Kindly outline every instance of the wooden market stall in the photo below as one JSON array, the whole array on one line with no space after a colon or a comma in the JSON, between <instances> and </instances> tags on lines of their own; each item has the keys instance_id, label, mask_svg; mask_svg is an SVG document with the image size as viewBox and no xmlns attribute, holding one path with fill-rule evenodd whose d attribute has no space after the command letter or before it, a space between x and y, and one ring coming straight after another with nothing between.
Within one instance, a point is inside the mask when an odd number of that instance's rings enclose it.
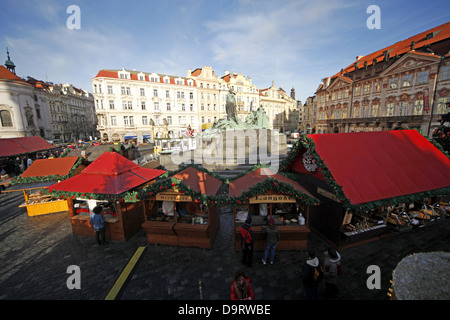
<instances>
[{"instance_id":1,"label":"wooden market stall","mask_svg":"<svg viewBox=\"0 0 450 320\"><path fill-rule=\"evenodd\" d=\"M267 224L269 218L273 218L278 228L280 235L280 241L277 246L277 250L306 250L308 239L310 233L309 222L309 206L318 204L318 200L311 196L311 194L297 182L279 173L275 173L268 168L260 167L230 182L229 187L229 196L234 199L234 242L236 250L241 250L241 236L240 231L246 219L250 217L252 220L253 233L255 242L254 247L255 250L263 250L266 244L263 229Z\"/></svg>"},{"instance_id":2,"label":"wooden market stall","mask_svg":"<svg viewBox=\"0 0 450 320\"><path fill-rule=\"evenodd\" d=\"M82 162L80 157L67 157L65 158L43 159L36 159L28 169L27 169L19 176L11 179L11 187L5 192L23 192L24 198L24 203L19 206L27 209L28 216L35 216L68 211L68 205L65 199L53 195L43 194L40 192L42 188L52 185L58 181L64 180L81 172L86 167Z\"/></svg>"},{"instance_id":3,"label":"wooden market stall","mask_svg":"<svg viewBox=\"0 0 450 320\"><path fill-rule=\"evenodd\" d=\"M90 221L92 209L97 205L101 205L105 208L102 212L106 222L105 227L106 239L122 241L126 241L140 229L143 221L143 202L136 198L137 191L154 182L155 179L167 171L143 168L115 152L105 152L89 165L78 175L46 188L50 194L56 194L67 199L73 234L94 237L95 233Z\"/></svg>"},{"instance_id":4,"label":"wooden market stall","mask_svg":"<svg viewBox=\"0 0 450 320\"><path fill-rule=\"evenodd\" d=\"M179 170L179 171L160 183L153 185L145 191L148 195L144 201L144 208L145 222L141 225L147 234L148 244L163 244L211 249L220 226L219 206L211 204L208 199L215 196L222 184L220 180L192 166Z\"/></svg>"},{"instance_id":5,"label":"wooden market stall","mask_svg":"<svg viewBox=\"0 0 450 320\"><path fill-rule=\"evenodd\" d=\"M296 143L286 159L280 166L280 170L295 172L298 180L313 195L320 200L321 205L310 209L310 227L335 247L340 248L351 246L374 240L403 231L419 228L438 221L446 215L445 210L439 206L439 196L448 196L450 189L450 159L440 151L416 130L398 130L392 131L325 134L318 134L303 136Z\"/></svg>"}]
</instances>

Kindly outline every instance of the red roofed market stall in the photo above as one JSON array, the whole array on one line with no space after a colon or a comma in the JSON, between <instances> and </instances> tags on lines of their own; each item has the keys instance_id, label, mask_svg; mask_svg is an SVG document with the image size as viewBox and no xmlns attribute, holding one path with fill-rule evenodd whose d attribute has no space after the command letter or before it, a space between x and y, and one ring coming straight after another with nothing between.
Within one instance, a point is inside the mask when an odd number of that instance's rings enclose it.
<instances>
[{"instance_id":1,"label":"red roofed market stall","mask_svg":"<svg viewBox=\"0 0 450 320\"><path fill-rule=\"evenodd\" d=\"M65 197L69 204L69 213L74 234L94 237L94 230L90 222L90 214L95 205L101 205L105 208L102 213L106 222L105 226L106 238L111 240L126 241L140 229L144 219L142 213L144 203L137 198L137 192L149 184L153 183L156 178L165 173L164 170L151 169L143 168L115 152L105 152L89 165L78 175L46 188L50 194L56 194Z\"/></svg>"},{"instance_id":2,"label":"red roofed market stall","mask_svg":"<svg viewBox=\"0 0 450 320\"><path fill-rule=\"evenodd\" d=\"M308 238L310 233L309 224L309 206L317 205L319 201L312 196L306 189L297 182L279 173L275 173L266 167L256 167L229 183L229 195L234 201L234 241L236 250L242 250L240 229L249 216L252 220L255 250L263 250L266 244L263 229L269 219L273 218L279 230L280 240L276 250L306 250Z\"/></svg>"},{"instance_id":3,"label":"red roofed market stall","mask_svg":"<svg viewBox=\"0 0 450 320\"><path fill-rule=\"evenodd\" d=\"M447 216L444 206L449 204L438 200L440 196L448 196L450 189L450 159L418 132L414 130L397 130L392 131L325 134L316 134L301 137L281 165L281 170L295 172L298 178L308 191L320 200L321 204L310 211L310 224L311 228L337 247L343 247L371 240L400 231L421 227Z\"/></svg>"},{"instance_id":4,"label":"red roofed market stall","mask_svg":"<svg viewBox=\"0 0 450 320\"><path fill-rule=\"evenodd\" d=\"M145 222L141 225L147 233L148 244L163 244L204 248L208 249L212 248L213 242L216 237L220 224L220 211L219 204L215 202L216 196L223 182L209 173L192 166L178 170L166 179L156 183L141 192L141 197L145 197Z\"/></svg>"},{"instance_id":5,"label":"red roofed market stall","mask_svg":"<svg viewBox=\"0 0 450 320\"><path fill-rule=\"evenodd\" d=\"M11 188L4 192L13 192L22 191L24 196L25 202L18 207L26 207L28 216L33 216L68 211L68 205L66 200L61 197L56 197L52 195L41 194L40 189L47 186L52 185L58 181L67 179L81 172L86 167L82 163L82 159L78 157L68 157L64 158L44 159L36 159L27 170L19 176L11 179Z\"/></svg>"}]
</instances>

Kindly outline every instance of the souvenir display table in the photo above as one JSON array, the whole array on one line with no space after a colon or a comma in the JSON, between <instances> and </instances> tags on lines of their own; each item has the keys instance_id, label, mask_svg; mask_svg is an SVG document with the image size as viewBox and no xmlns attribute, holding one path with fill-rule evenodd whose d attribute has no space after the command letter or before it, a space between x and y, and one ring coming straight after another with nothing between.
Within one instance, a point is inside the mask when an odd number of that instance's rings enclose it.
<instances>
[{"instance_id":1,"label":"souvenir display table","mask_svg":"<svg viewBox=\"0 0 450 320\"><path fill-rule=\"evenodd\" d=\"M210 175L191 166L176 173L160 184L156 183L143 192L149 194L144 200L144 211L145 221L141 227L146 231L149 244L163 244L179 246L196 247L207 249L212 248L213 242L216 237L220 224L220 208L215 205L208 204L206 198L215 195L223 182Z\"/></svg>"},{"instance_id":2,"label":"souvenir display table","mask_svg":"<svg viewBox=\"0 0 450 320\"><path fill-rule=\"evenodd\" d=\"M277 246L277 250L306 250L308 239L310 233L309 222L309 206L318 204L318 201L311 196L300 184L280 174L276 174L266 168L259 168L230 182L230 197L237 197L234 207L234 242L236 250L241 250L242 246L240 231L247 218L252 218L252 227L254 238L254 250L263 250L265 247L265 238L264 229L268 224L268 219L273 218L280 234L280 241Z\"/></svg>"}]
</instances>

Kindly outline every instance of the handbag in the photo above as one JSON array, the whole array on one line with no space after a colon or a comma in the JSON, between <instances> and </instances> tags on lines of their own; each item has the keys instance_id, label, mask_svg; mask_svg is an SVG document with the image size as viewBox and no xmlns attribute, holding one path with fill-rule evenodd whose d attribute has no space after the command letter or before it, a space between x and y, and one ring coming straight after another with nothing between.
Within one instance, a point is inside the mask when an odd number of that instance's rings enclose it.
<instances>
[{"instance_id":1,"label":"handbag","mask_svg":"<svg viewBox=\"0 0 450 320\"><path fill-rule=\"evenodd\" d=\"M342 275L344 272L342 267L339 263L337 266L337 273L338 275Z\"/></svg>"}]
</instances>

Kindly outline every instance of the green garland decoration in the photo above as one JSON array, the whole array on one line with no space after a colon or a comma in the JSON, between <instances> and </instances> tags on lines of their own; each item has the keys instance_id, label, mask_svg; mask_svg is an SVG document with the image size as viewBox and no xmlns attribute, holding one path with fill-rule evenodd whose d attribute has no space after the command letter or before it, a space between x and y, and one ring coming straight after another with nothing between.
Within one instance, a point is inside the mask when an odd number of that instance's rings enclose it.
<instances>
[{"instance_id":1,"label":"green garland decoration","mask_svg":"<svg viewBox=\"0 0 450 320\"><path fill-rule=\"evenodd\" d=\"M290 169L290 165L294 159L298 156L302 149L309 151L314 161L317 165L319 171L323 174L325 181L331 188L333 192L346 210L357 213L366 212L384 206L395 205L403 203L411 203L421 201L427 198L439 196L446 196L450 195L450 187L443 188L407 195L378 200L361 204L352 204L343 191L342 186L337 183L327 166L315 150L315 141L305 135L301 135L287 156L280 165L280 171L286 172Z\"/></svg>"},{"instance_id":2,"label":"green garland decoration","mask_svg":"<svg viewBox=\"0 0 450 320\"><path fill-rule=\"evenodd\" d=\"M268 191L276 191L280 194L286 195L290 197L294 198L310 206L315 205L319 205L320 201L300 191L295 189L291 184L282 182L274 178L270 177L256 184L247 191L242 193L239 197L233 197L228 199L227 204L233 206L245 203L248 203L249 199L258 195L262 195Z\"/></svg>"}]
</instances>

